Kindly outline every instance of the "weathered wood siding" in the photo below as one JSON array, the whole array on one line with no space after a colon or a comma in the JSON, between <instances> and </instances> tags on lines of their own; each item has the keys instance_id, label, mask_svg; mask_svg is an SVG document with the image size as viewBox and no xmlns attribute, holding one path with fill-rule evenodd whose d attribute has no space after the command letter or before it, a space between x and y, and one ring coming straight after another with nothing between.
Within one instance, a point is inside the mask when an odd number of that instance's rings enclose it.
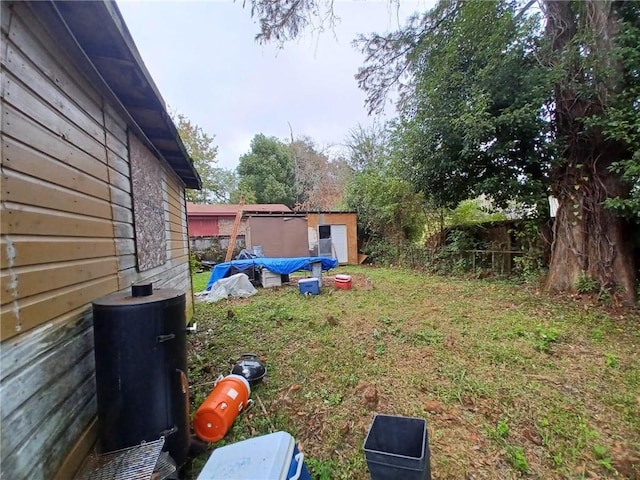
<instances>
[{"instance_id":1,"label":"weathered wood siding","mask_svg":"<svg viewBox=\"0 0 640 480\"><path fill-rule=\"evenodd\" d=\"M98 297L129 287L130 283L149 279L157 286L186 290L191 311L191 289L188 261L188 244L184 192L180 179L161 161L161 169L166 241L166 263L140 273L137 268L129 156L130 137L126 123L83 76L24 4L1 2L2 39L1 132L0 144L2 149L0 311L0 419L2 426L0 453L2 476L13 480L64 477L74 470L95 439L94 417L96 413L91 302ZM66 474L58 473L62 464Z\"/></svg>"}]
</instances>

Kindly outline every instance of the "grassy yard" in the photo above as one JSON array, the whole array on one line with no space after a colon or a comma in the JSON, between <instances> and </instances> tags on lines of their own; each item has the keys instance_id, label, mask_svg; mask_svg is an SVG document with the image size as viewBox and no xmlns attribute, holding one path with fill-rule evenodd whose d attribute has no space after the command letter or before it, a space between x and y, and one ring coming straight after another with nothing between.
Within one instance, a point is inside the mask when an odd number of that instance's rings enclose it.
<instances>
[{"instance_id":1,"label":"grassy yard","mask_svg":"<svg viewBox=\"0 0 640 480\"><path fill-rule=\"evenodd\" d=\"M368 473L362 443L375 412L427 418L433 479L586 478L640 478L640 319L636 311L604 311L576 301L552 299L519 285L502 282L446 278L393 269L350 267L331 272L353 274L354 288L346 292L326 285L319 296L301 296L295 286L260 290L253 298L195 305L199 334L190 337L189 353L192 413L208 394L217 375L229 373L229 361L245 352L256 352L267 364L268 378L251 393L257 405L239 416L227 437L217 445L283 429L295 436L316 479L367 479ZM194 277L194 291L203 289L208 273ZM194 460L190 473L194 479L206 456Z\"/></svg>"}]
</instances>

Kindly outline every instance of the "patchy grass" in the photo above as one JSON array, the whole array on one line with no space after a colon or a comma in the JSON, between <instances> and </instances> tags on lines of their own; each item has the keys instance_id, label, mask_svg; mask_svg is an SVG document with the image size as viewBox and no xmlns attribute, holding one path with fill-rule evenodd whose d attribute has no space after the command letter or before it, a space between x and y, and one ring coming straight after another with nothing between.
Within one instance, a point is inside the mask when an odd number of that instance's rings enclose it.
<instances>
[{"instance_id":1,"label":"patchy grass","mask_svg":"<svg viewBox=\"0 0 640 480\"><path fill-rule=\"evenodd\" d=\"M211 274L209 270L208 272L199 273L192 276L193 288L194 293L203 291L205 289Z\"/></svg>"},{"instance_id":2,"label":"patchy grass","mask_svg":"<svg viewBox=\"0 0 640 480\"><path fill-rule=\"evenodd\" d=\"M199 334L190 337L190 372L192 413L211 391L214 378L229 371L230 361L245 352L256 352L267 364L268 378L251 393L257 405L240 415L228 435L219 445L282 429L292 433L304 451L315 479L367 479L368 473L362 445L375 411L428 419L433 479L558 478L637 478L640 474L640 400L639 317L637 312L606 312L569 301L554 300L515 284L430 276L406 270L352 267L338 271L354 275L354 289L345 292L326 285L319 296L301 296L295 286L262 290L250 299L195 305ZM189 475L195 478L207 455L195 459ZM194 290L203 289L209 273L194 277Z\"/></svg>"}]
</instances>

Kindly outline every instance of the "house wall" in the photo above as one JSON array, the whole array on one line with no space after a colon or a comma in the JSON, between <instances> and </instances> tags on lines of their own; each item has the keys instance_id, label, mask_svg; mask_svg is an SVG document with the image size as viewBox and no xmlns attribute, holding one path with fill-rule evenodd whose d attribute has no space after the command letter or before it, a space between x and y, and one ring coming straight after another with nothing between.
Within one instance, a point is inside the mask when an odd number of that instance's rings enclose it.
<instances>
[{"instance_id":1,"label":"house wall","mask_svg":"<svg viewBox=\"0 0 640 480\"><path fill-rule=\"evenodd\" d=\"M310 249L317 248L317 244L318 240L317 235L319 225L346 225L347 231L347 236L348 264L358 264L357 229L357 215L354 213L307 213L307 219L309 234L309 245Z\"/></svg>"},{"instance_id":2,"label":"house wall","mask_svg":"<svg viewBox=\"0 0 640 480\"><path fill-rule=\"evenodd\" d=\"M95 419L96 409L91 302L98 297L127 288L133 282L148 280L158 286L186 290L190 313L192 300L189 270L186 212L182 182L163 162L157 171L162 199L159 212L165 221L160 226L164 234L165 255L140 273L135 231L145 227L134 219L129 149L147 160L154 155L135 137L127 134L127 125L79 71L24 4L1 2L2 54L2 154L0 287L2 292L0 311L0 417L3 433L0 437L0 456L3 477L14 479L70 478L96 439Z\"/></svg>"},{"instance_id":3,"label":"house wall","mask_svg":"<svg viewBox=\"0 0 640 480\"><path fill-rule=\"evenodd\" d=\"M218 217L219 236L231 236L233 230L233 226L235 221L235 217ZM247 222L247 218L242 218L238 231L238 235L246 235Z\"/></svg>"},{"instance_id":4,"label":"house wall","mask_svg":"<svg viewBox=\"0 0 640 480\"><path fill-rule=\"evenodd\" d=\"M218 217L204 217L188 216L189 236L192 237L210 237L219 235L218 221Z\"/></svg>"}]
</instances>

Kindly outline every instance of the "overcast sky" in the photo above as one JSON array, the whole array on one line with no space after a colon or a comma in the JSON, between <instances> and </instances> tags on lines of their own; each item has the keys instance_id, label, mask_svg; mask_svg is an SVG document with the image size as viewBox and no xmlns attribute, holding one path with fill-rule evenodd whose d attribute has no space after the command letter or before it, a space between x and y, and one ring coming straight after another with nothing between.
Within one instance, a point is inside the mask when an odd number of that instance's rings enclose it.
<instances>
[{"instance_id":1,"label":"overcast sky","mask_svg":"<svg viewBox=\"0 0 640 480\"><path fill-rule=\"evenodd\" d=\"M368 117L364 102L365 94L358 89L354 76L364 57L350 45L358 33L383 32L396 29L412 13L433 4L433 0L409 1L402 0L399 13L388 1L336 1L334 10L341 20L334 30L315 35L310 31L298 41L285 44L283 50L274 45L260 45L253 41L259 25L251 18L249 8L242 8L242 1L148 1L118 0L118 5L144 61L169 108L184 115L213 136L219 148L217 165L229 169L235 168L241 155L249 151L251 138L258 132L285 140L290 138L289 122L295 136L309 135L321 146L342 144L349 129L359 124L370 125L375 119ZM388 108L388 115L393 114L393 108Z\"/></svg>"}]
</instances>

